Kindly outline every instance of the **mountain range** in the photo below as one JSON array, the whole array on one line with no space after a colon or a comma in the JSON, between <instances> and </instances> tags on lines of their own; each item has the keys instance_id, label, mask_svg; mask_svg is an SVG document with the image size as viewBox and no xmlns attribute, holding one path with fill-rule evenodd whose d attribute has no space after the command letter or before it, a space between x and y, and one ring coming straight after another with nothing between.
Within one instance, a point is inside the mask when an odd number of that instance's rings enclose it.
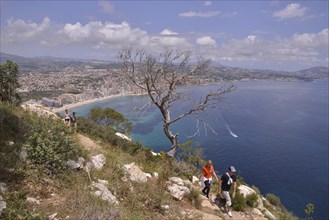
<instances>
[{"instance_id":1,"label":"mountain range","mask_svg":"<svg viewBox=\"0 0 329 220\"><path fill-rule=\"evenodd\" d=\"M214 66L211 66L208 77L220 80L232 80L255 79L292 79L311 81L317 79L328 79L329 67L318 66L297 71L284 71L270 70L256 69L237 67L231 67L218 64ZM32 72L47 73L57 71L61 71L63 68L70 67L84 68L85 66L89 66L95 69L120 68L120 64L113 61L95 60L91 60L68 58L62 58L46 56L42 57L26 57L4 53L0 53L0 59L1 63L5 63L7 60L11 60L19 65L21 74Z\"/></svg>"}]
</instances>

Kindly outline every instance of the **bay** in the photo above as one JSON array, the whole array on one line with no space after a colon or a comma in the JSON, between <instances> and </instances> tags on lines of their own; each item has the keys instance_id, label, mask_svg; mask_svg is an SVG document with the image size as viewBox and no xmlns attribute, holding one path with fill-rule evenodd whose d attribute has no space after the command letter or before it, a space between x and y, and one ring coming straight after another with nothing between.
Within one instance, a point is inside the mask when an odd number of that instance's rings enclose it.
<instances>
[{"instance_id":1,"label":"bay","mask_svg":"<svg viewBox=\"0 0 329 220\"><path fill-rule=\"evenodd\" d=\"M262 194L273 193L279 196L283 204L291 211L299 217L305 217L304 210L307 203L313 203L315 207L314 219L328 219L328 83L327 79L313 82L263 81L241 81L235 82L236 90L226 96L228 103L221 103L219 108L209 109L209 115L203 115L210 123L217 135L216 135L199 123L200 134L192 138L188 138L196 132L196 120L190 117L176 123L172 128L173 132L179 133L180 143L191 139L205 149L204 157L213 161L216 170L221 174L225 172L228 166L234 165L248 184L257 186L261 190ZM134 127L132 133L133 139L140 142L156 151L169 149L170 143L163 134L161 116L156 107L151 107L142 112L137 110L150 100L145 96L124 96L82 106L69 110L77 112L78 116L86 116L91 108L98 108L111 107L120 112L132 122ZM219 85L210 85L182 88L194 97L199 97L211 90L215 90ZM182 102L177 104L172 112L174 116L189 106Z\"/></svg>"}]
</instances>

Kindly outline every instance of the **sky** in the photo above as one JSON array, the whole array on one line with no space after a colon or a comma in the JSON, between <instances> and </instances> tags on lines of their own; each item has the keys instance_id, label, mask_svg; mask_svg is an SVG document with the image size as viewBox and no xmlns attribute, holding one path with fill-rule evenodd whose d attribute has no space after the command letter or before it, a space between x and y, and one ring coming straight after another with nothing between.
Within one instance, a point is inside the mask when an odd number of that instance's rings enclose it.
<instances>
[{"instance_id":1,"label":"sky","mask_svg":"<svg viewBox=\"0 0 329 220\"><path fill-rule=\"evenodd\" d=\"M72 58L110 60L115 61L120 50L130 48L143 49L152 54L158 55L165 50L172 49L186 50L191 51L195 59L202 57L212 60L213 64L250 68L281 70L295 71L316 66L328 66L328 31L328 0L302 1L271 0L255 1L222 1L218 0L208 1L186 0L176 1L172 0L164 1L134 1L118 0L114 1L100 0L71 1L67 0L48 1L12 0L0 0L1 12L1 31L0 52L29 57L48 56Z\"/></svg>"}]
</instances>

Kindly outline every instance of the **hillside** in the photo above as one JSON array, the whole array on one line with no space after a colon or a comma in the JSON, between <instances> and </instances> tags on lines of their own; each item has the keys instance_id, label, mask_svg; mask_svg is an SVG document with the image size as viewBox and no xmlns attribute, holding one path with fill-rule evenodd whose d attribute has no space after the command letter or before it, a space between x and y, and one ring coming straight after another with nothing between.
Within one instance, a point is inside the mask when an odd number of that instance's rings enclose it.
<instances>
[{"instance_id":1,"label":"hillside","mask_svg":"<svg viewBox=\"0 0 329 220\"><path fill-rule=\"evenodd\" d=\"M256 79L261 80L265 79L276 80L298 80L311 81L317 79L329 79L329 71L328 67L314 67L307 69L293 72L285 71L266 70L258 69L252 69L237 67L232 67L220 65L215 65L210 68L208 74L199 76L216 81L227 80L225 81L235 80ZM31 58L20 56L3 53L0 53L0 59L1 63L11 60L18 64L20 67L20 73L24 74L32 72L41 73L59 72L68 67L79 69L83 69L87 66L96 69L120 68L120 64L111 61L95 60L88 60L67 58L47 57L33 57Z\"/></svg>"},{"instance_id":2,"label":"hillside","mask_svg":"<svg viewBox=\"0 0 329 220\"><path fill-rule=\"evenodd\" d=\"M69 67L78 68L83 68L86 66L90 66L95 69L117 68L119 66L112 62L107 61L95 60L91 60L75 59L69 58L47 57L26 57L14 55L4 53L0 53L0 59L1 63L5 63L8 59L16 63L20 66L20 73L25 74L31 72L38 72L46 74L52 72L57 72Z\"/></svg>"},{"instance_id":3,"label":"hillside","mask_svg":"<svg viewBox=\"0 0 329 220\"><path fill-rule=\"evenodd\" d=\"M122 135L118 136L113 129L97 125L88 118L79 120L79 130L76 134L73 129L66 126L60 118L41 108L32 108L25 110L0 103L0 150L0 219L7 219L240 219L297 219L287 212L277 197L272 194L262 196L256 187L249 187L239 178L238 183L239 187L238 194L233 201L233 218L229 218L223 210L223 202L216 195L217 182L215 182L209 199L201 195L199 181L200 171L190 162L195 161L192 151L183 151L187 160L181 161L167 157L163 152L155 153L136 142L124 139Z\"/></svg>"}]
</instances>

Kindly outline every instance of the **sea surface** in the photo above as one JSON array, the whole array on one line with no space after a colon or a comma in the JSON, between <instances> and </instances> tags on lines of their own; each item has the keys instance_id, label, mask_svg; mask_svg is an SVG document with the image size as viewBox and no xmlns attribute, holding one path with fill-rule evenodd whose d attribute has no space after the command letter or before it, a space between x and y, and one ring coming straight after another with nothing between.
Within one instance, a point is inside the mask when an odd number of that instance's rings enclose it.
<instances>
[{"instance_id":1,"label":"sea surface","mask_svg":"<svg viewBox=\"0 0 329 220\"><path fill-rule=\"evenodd\" d=\"M179 134L180 143L190 139L197 143L204 148L204 157L213 161L216 171L222 175L230 165L234 165L247 183L258 187L263 195L272 193L280 197L281 201L291 212L300 217L306 217L303 210L308 203L313 203L315 207L314 219L329 219L328 210L328 80L319 80L314 82L262 81L239 81L234 83L236 90L225 96L227 102L220 102L220 107L209 109L209 114L202 114L203 119L207 119L214 132L201 122L198 125L201 133L191 138L197 128L196 120L190 117L176 123L171 130ZM141 109L150 100L145 96L123 96L100 102L78 107L69 111L76 111L78 116L86 116L91 108L99 108L110 107L115 109L131 120L134 126L132 133L133 139L141 142L155 151L168 150L170 145L162 130L162 122L160 114L155 107ZM181 88L197 99L209 91L218 89L220 85L200 86ZM190 105L180 101L172 112L174 118Z\"/></svg>"}]
</instances>

